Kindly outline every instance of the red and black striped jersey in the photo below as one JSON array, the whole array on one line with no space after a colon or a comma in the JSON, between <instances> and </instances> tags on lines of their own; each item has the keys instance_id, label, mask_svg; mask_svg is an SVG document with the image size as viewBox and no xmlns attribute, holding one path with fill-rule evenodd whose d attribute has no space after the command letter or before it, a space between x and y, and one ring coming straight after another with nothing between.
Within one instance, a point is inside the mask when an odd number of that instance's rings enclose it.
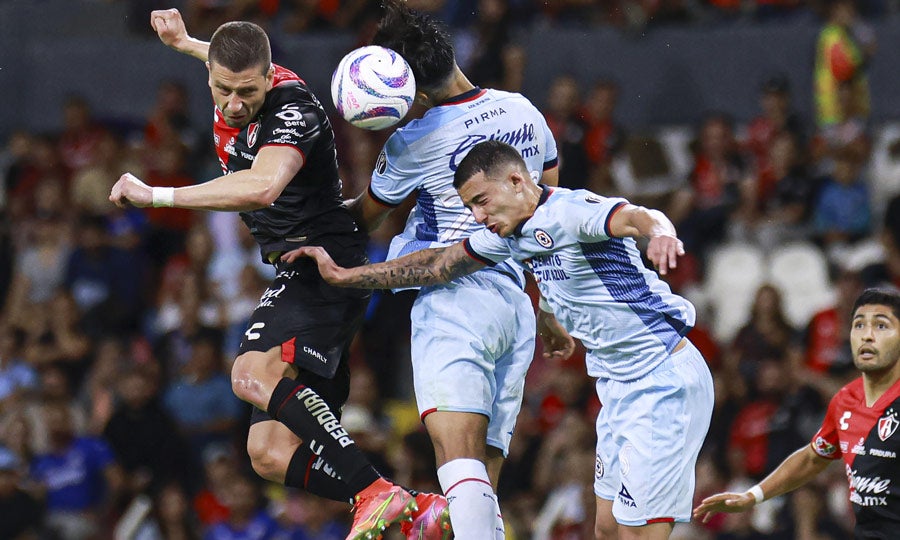
<instances>
[{"instance_id":1,"label":"red and black striped jersey","mask_svg":"<svg viewBox=\"0 0 900 540\"><path fill-rule=\"evenodd\" d=\"M270 206L252 211L242 212L241 216L259 245L264 259L267 253L295 249L299 241L316 243L316 238L328 235L361 235L354 221L342 204L341 182L338 173L334 134L331 125L321 104L302 79L291 71L276 65L275 80L257 117L242 129L228 127L220 110L216 109L214 120L214 139L217 154L224 174L250 169L259 149L268 146L288 146L301 153L304 161L303 167Z\"/></svg>"},{"instance_id":2,"label":"red and black striped jersey","mask_svg":"<svg viewBox=\"0 0 900 540\"><path fill-rule=\"evenodd\" d=\"M832 398L821 428L813 438L811 444L816 454L829 459L843 458L849 483L849 494L857 519L855 534L857 538L872 539L900 538L900 436L900 380L896 383L871 406L866 405L862 377L845 386Z\"/></svg>"}]
</instances>

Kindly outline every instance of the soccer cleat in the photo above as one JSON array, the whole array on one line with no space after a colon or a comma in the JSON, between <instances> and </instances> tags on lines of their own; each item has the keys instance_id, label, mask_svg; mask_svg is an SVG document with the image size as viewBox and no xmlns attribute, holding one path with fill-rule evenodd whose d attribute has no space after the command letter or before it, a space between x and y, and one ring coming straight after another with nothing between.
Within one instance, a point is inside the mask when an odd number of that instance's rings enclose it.
<instances>
[{"instance_id":1,"label":"soccer cleat","mask_svg":"<svg viewBox=\"0 0 900 540\"><path fill-rule=\"evenodd\" d=\"M354 516L348 540L381 540L384 529L393 524L411 522L413 513L418 509L415 498L401 487L382 479L381 478L355 496L354 511Z\"/></svg>"},{"instance_id":2,"label":"soccer cleat","mask_svg":"<svg viewBox=\"0 0 900 540\"><path fill-rule=\"evenodd\" d=\"M441 495L433 493L420 493L415 497L419 509L411 515L413 519L411 523L402 523L401 528L408 540L448 540L453 537L447 498Z\"/></svg>"}]
</instances>

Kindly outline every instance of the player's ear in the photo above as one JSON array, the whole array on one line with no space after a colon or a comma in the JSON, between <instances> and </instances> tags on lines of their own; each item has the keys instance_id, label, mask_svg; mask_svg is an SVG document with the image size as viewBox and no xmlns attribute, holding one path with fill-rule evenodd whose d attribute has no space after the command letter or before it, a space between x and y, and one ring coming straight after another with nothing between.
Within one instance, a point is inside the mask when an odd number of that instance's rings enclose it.
<instances>
[{"instance_id":1,"label":"player's ear","mask_svg":"<svg viewBox=\"0 0 900 540\"><path fill-rule=\"evenodd\" d=\"M432 106L431 100L429 96L425 92L421 91L416 91L415 98L415 102L421 105L428 107Z\"/></svg>"},{"instance_id":2,"label":"player's ear","mask_svg":"<svg viewBox=\"0 0 900 540\"><path fill-rule=\"evenodd\" d=\"M270 64L269 68L267 71L265 76L266 80L266 92L272 89L274 83L274 79L275 69L274 64Z\"/></svg>"},{"instance_id":3,"label":"player's ear","mask_svg":"<svg viewBox=\"0 0 900 540\"><path fill-rule=\"evenodd\" d=\"M211 89L213 86L211 68L209 61L206 61L205 64L208 70L208 85Z\"/></svg>"}]
</instances>

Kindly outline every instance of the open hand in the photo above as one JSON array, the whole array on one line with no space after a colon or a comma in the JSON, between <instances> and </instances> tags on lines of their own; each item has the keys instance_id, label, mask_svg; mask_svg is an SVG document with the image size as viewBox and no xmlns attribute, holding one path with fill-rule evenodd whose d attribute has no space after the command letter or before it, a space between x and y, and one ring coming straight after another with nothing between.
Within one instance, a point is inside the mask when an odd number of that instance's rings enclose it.
<instances>
[{"instance_id":1,"label":"open hand","mask_svg":"<svg viewBox=\"0 0 900 540\"><path fill-rule=\"evenodd\" d=\"M341 285L343 275L346 271L346 269L337 265L325 249L319 246L304 246L288 252L282 255L281 260L285 262L291 263L302 257L308 257L314 259L317 264L320 274L327 283L338 286Z\"/></svg>"},{"instance_id":2,"label":"open hand","mask_svg":"<svg viewBox=\"0 0 900 540\"><path fill-rule=\"evenodd\" d=\"M539 309L537 316L537 333L541 340L543 348L543 357L547 359L551 359L560 361L568 359L574 353L575 347L575 341L556 319L552 314Z\"/></svg>"},{"instance_id":3,"label":"open hand","mask_svg":"<svg viewBox=\"0 0 900 540\"><path fill-rule=\"evenodd\" d=\"M108 199L120 208L124 208L129 204L138 207L144 207L152 205L152 191L149 186L136 177L129 173L123 174L112 188Z\"/></svg>"},{"instance_id":4,"label":"open hand","mask_svg":"<svg viewBox=\"0 0 900 540\"><path fill-rule=\"evenodd\" d=\"M755 499L749 492L741 493L734 493L726 492L713 495L704 499L693 511L693 515L694 519L700 519L702 515L702 522L706 523L714 514L722 512L729 513L743 512L751 508L755 505Z\"/></svg>"},{"instance_id":5,"label":"open hand","mask_svg":"<svg viewBox=\"0 0 900 540\"><path fill-rule=\"evenodd\" d=\"M647 249L647 256L654 265L660 275L666 275L669 269L673 269L677 267L677 257L685 254L683 242L673 235L659 235L651 237Z\"/></svg>"}]
</instances>

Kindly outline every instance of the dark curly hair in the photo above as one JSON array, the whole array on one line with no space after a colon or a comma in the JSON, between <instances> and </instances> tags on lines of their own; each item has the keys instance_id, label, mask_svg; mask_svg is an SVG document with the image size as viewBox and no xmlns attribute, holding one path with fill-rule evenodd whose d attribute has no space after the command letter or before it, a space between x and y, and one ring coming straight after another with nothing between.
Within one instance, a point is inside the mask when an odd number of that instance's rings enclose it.
<instances>
[{"instance_id":1,"label":"dark curly hair","mask_svg":"<svg viewBox=\"0 0 900 540\"><path fill-rule=\"evenodd\" d=\"M442 25L432 17L415 11L406 6L404 0L384 0L382 4L384 11L372 43L396 51L409 63L415 77L418 88L427 91L436 89L446 82L453 72L455 64L455 56L450 37Z\"/></svg>"}]
</instances>

